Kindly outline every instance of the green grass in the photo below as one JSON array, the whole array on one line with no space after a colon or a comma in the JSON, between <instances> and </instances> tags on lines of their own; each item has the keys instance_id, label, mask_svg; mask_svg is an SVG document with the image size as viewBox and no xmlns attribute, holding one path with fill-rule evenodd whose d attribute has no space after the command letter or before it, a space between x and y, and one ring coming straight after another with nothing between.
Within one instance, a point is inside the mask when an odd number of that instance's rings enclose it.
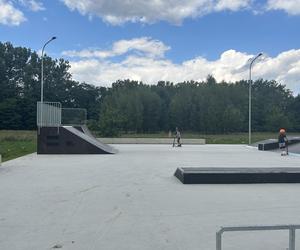
<instances>
[{"instance_id":1,"label":"green grass","mask_svg":"<svg viewBox=\"0 0 300 250\"><path fill-rule=\"evenodd\" d=\"M4 130L0 130L0 153L2 156L2 161L6 161L9 160L28 154L35 152L36 152L36 131L16 131Z\"/></svg>"}]
</instances>

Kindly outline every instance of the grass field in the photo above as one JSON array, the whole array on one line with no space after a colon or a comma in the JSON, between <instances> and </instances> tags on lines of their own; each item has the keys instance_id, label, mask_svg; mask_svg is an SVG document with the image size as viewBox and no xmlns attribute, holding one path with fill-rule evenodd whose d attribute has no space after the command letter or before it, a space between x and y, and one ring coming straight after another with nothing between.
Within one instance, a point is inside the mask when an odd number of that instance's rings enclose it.
<instances>
[{"instance_id":1,"label":"grass field","mask_svg":"<svg viewBox=\"0 0 300 250\"><path fill-rule=\"evenodd\" d=\"M31 153L36 152L36 131L18 131L0 130L0 153L2 156L2 161L6 161ZM215 135L209 135L193 133L187 133L182 133L182 138L192 138L190 139L202 138L206 139L207 144L248 144L248 133L219 134ZM129 138L167 138L169 133L165 133L161 133L149 134L124 134L120 137ZM277 133L258 132L260 133L252 133L252 142L262 141L261 140L273 138L277 138ZM295 136L300 134L288 134L288 136Z\"/></svg>"},{"instance_id":2,"label":"grass field","mask_svg":"<svg viewBox=\"0 0 300 250\"><path fill-rule=\"evenodd\" d=\"M12 159L31 153L36 152L36 131L16 131L0 130L0 153L2 156L2 161L6 161Z\"/></svg>"}]
</instances>

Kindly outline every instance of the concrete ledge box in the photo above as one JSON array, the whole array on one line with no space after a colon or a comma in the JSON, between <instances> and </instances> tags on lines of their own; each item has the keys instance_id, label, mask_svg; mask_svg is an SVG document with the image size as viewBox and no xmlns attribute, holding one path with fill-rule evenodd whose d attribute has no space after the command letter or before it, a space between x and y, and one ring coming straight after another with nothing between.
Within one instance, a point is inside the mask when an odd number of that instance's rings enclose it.
<instances>
[{"instance_id":1,"label":"concrete ledge box","mask_svg":"<svg viewBox=\"0 0 300 250\"><path fill-rule=\"evenodd\" d=\"M177 168L177 169L174 175L184 184L244 184L267 183L300 183L300 168L218 168L214 167L208 168L189 168L183 167L185 168Z\"/></svg>"},{"instance_id":2,"label":"concrete ledge box","mask_svg":"<svg viewBox=\"0 0 300 250\"><path fill-rule=\"evenodd\" d=\"M273 139L270 139L263 141L258 144L258 150L265 151L277 149L279 148L278 141L279 140ZM292 145L295 144L300 143L300 137L291 137L293 138L288 138L289 142L288 141L288 145Z\"/></svg>"}]
</instances>

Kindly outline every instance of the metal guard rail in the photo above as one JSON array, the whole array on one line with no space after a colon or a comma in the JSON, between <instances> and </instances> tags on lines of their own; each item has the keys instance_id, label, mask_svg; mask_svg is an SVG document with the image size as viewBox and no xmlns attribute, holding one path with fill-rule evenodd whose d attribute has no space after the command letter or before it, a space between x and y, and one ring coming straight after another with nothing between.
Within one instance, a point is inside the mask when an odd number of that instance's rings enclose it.
<instances>
[{"instance_id":1,"label":"metal guard rail","mask_svg":"<svg viewBox=\"0 0 300 250\"><path fill-rule=\"evenodd\" d=\"M295 238L296 234L295 233L296 229L300 229L300 225L275 225L273 226L241 226L225 227L221 227L221 229L220 230L216 232L216 250L222 250L222 234L225 232L248 231L253 231L272 230L289 230L289 250L295 250Z\"/></svg>"}]
</instances>

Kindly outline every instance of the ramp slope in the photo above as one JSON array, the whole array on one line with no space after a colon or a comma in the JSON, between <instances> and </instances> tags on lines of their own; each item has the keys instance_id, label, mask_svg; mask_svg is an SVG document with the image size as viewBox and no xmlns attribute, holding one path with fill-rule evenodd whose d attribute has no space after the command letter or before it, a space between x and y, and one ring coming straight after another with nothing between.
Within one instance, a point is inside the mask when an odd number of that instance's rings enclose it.
<instances>
[{"instance_id":1,"label":"ramp slope","mask_svg":"<svg viewBox=\"0 0 300 250\"><path fill-rule=\"evenodd\" d=\"M117 150L110 146L106 144L102 143L94 137L86 126L81 126L83 132L82 132L75 128L71 126L63 126L63 128L64 128L70 132L83 139L106 152L112 154L117 153Z\"/></svg>"},{"instance_id":2,"label":"ramp slope","mask_svg":"<svg viewBox=\"0 0 300 250\"><path fill-rule=\"evenodd\" d=\"M91 135L86 134L71 126L61 126L57 131L57 128L49 127L44 127L40 129L40 133L38 136L38 148L37 153L40 154L114 154L118 151L108 145L102 143L95 138Z\"/></svg>"},{"instance_id":3,"label":"ramp slope","mask_svg":"<svg viewBox=\"0 0 300 250\"><path fill-rule=\"evenodd\" d=\"M95 138L95 137L90 131L86 125L81 125L83 126L73 126L73 127L87 135L93 138Z\"/></svg>"}]
</instances>

